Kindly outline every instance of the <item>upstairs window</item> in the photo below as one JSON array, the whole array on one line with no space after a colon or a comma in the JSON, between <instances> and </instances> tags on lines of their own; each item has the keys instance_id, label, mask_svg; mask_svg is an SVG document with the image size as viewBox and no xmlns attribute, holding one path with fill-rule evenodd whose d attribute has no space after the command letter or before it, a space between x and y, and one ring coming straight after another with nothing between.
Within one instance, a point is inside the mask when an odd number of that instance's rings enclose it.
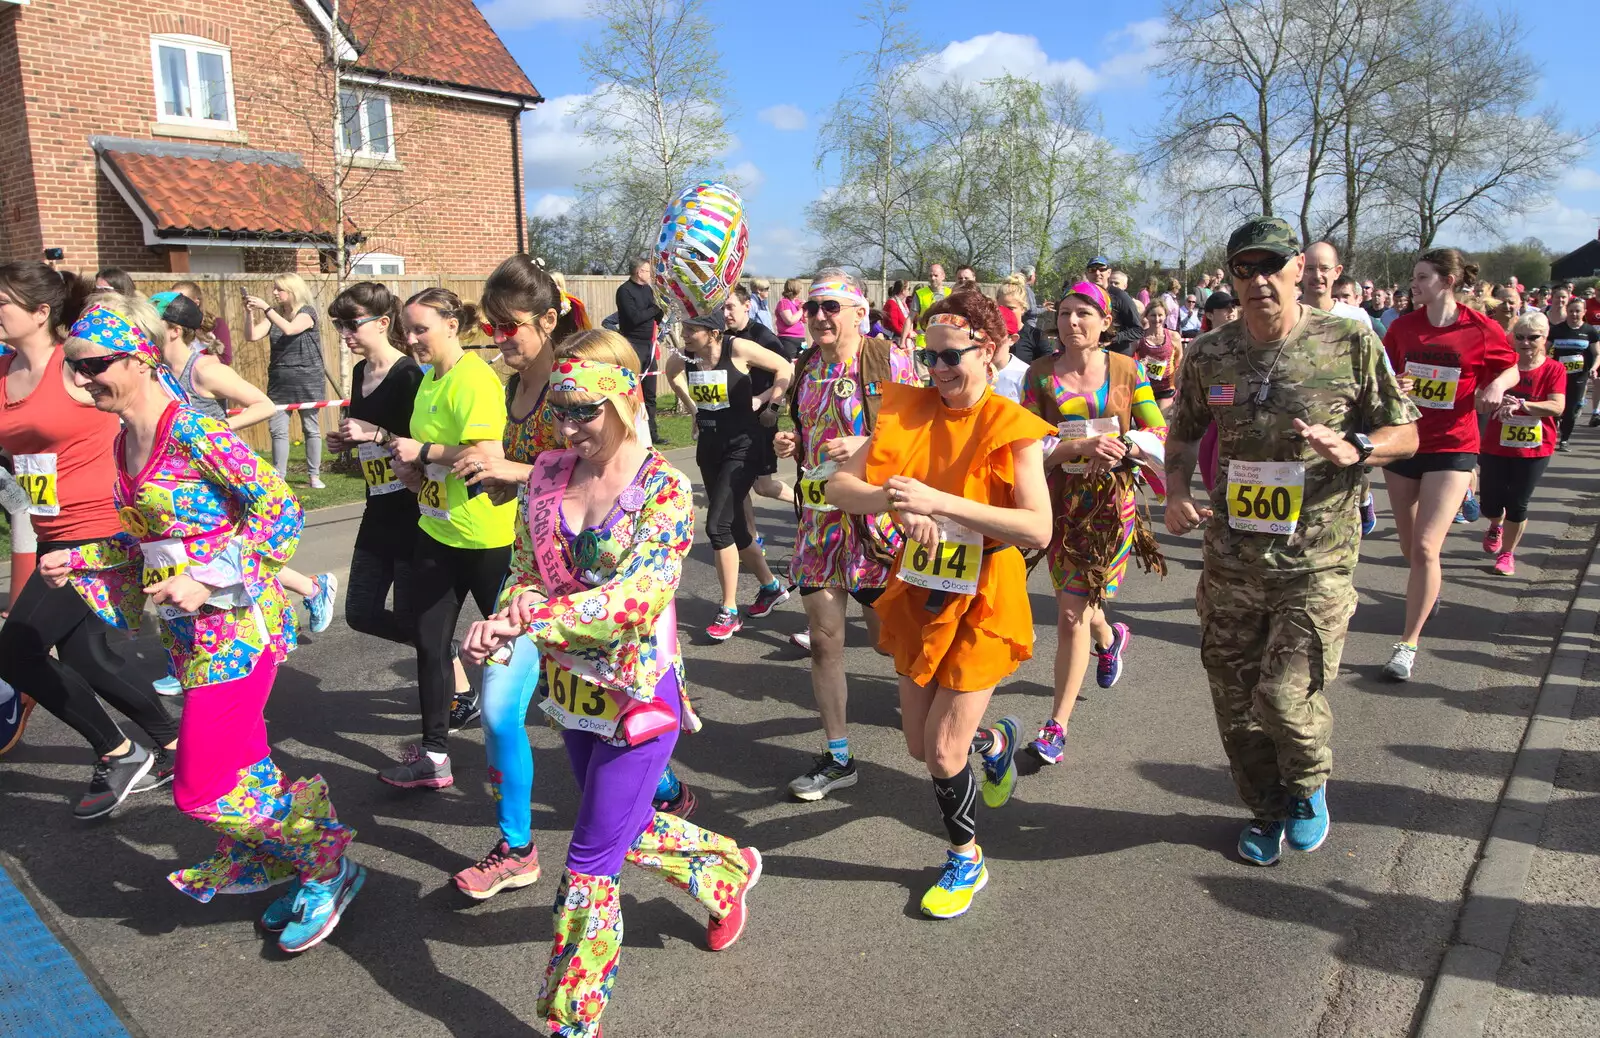
<instances>
[{"instance_id":1,"label":"upstairs window","mask_svg":"<svg viewBox=\"0 0 1600 1038\"><path fill-rule=\"evenodd\" d=\"M404 259L397 255L381 253L368 253L356 259L351 268L352 274L363 277L370 278L405 275Z\"/></svg>"},{"instance_id":2,"label":"upstairs window","mask_svg":"<svg viewBox=\"0 0 1600 1038\"><path fill-rule=\"evenodd\" d=\"M340 93L341 119L341 150L344 154L379 159L394 159L391 107L386 95L343 88Z\"/></svg>"},{"instance_id":3,"label":"upstairs window","mask_svg":"<svg viewBox=\"0 0 1600 1038\"><path fill-rule=\"evenodd\" d=\"M231 57L228 49L196 37L180 36L154 36L152 40L152 56L159 122L181 125L209 127L231 130L235 128L234 97L231 82Z\"/></svg>"}]
</instances>

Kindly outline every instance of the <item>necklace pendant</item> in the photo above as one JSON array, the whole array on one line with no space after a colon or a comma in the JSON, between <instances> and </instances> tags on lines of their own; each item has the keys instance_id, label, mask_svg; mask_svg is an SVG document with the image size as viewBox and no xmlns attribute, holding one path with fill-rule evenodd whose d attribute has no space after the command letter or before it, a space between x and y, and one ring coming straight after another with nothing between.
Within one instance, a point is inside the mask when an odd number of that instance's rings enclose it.
<instances>
[{"instance_id":1,"label":"necklace pendant","mask_svg":"<svg viewBox=\"0 0 1600 1038\"><path fill-rule=\"evenodd\" d=\"M1258 404L1264 404L1268 398L1271 384L1269 379L1264 379L1261 384L1255 396L1255 402Z\"/></svg>"}]
</instances>

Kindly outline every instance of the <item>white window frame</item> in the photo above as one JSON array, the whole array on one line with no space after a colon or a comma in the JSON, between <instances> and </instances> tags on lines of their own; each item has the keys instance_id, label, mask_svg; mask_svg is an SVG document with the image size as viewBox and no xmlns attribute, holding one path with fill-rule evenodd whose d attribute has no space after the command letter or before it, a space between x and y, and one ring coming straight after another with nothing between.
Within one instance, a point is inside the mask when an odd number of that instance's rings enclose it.
<instances>
[{"instance_id":1,"label":"white window frame","mask_svg":"<svg viewBox=\"0 0 1600 1038\"><path fill-rule=\"evenodd\" d=\"M386 92L367 89L348 84L342 84L340 90L340 124L339 149L342 156L387 160L395 160L394 107L392 99ZM372 150L368 132L368 103L374 99L381 99L384 103L386 118L386 132L387 150L382 153ZM346 147L344 136L344 119L343 96L346 91L357 98L359 124L362 130L363 144L360 149L352 150Z\"/></svg>"},{"instance_id":2,"label":"white window frame","mask_svg":"<svg viewBox=\"0 0 1600 1038\"><path fill-rule=\"evenodd\" d=\"M236 96L232 76L230 48L200 37L180 34L152 34L150 46L157 122L161 124L231 130L237 130ZM226 93L227 121L190 116L178 116L165 114L160 49L163 45L185 50L191 100L199 98L199 85L198 54L207 53L221 56Z\"/></svg>"},{"instance_id":3,"label":"white window frame","mask_svg":"<svg viewBox=\"0 0 1600 1038\"><path fill-rule=\"evenodd\" d=\"M403 257L393 254L373 252L360 255L351 263L351 274L373 279L405 276L405 262ZM397 267L395 271L385 272L377 269L385 265L391 265ZM368 271L362 271L360 267L369 267Z\"/></svg>"}]
</instances>

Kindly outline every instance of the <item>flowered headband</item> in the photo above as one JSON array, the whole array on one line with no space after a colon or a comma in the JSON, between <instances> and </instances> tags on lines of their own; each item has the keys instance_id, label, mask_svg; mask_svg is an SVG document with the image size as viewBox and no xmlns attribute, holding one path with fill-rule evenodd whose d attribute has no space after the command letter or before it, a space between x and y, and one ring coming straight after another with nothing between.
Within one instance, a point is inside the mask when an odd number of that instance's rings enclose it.
<instances>
[{"instance_id":1,"label":"flowered headband","mask_svg":"<svg viewBox=\"0 0 1600 1038\"><path fill-rule=\"evenodd\" d=\"M1079 281L1063 294L1063 298L1070 296L1077 296L1084 299L1094 305L1104 317L1110 313L1110 303L1109 298L1105 290L1095 283L1086 281Z\"/></svg>"},{"instance_id":2,"label":"flowered headband","mask_svg":"<svg viewBox=\"0 0 1600 1038\"><path fill-rule=\"evenodd\" d=\"M171 370L165 364L161 353L144 332L121 315L101 304L92 305L72 326L67 337L84 341L119 354L128 354L155 370L163 387L173 399L181 403L187 403L187 396Z\"/></svg>"},{"instance_id":3,"label":"flowered headband","mask_svg":"<svg viewBox=\"0 0 1600 1038\"><path fill-rule=\"evenodd\" d=\"M987 336L983 330L974 327L966 317L955 313L944 312L930 316L927 323L929 327L936 326L946 326L966 331L971 339L979 341L987 341Z\"/></svg>"},{"instance_id":4,"label":"flowered headband","mask_svg":"<svg viewBox=\"0 0 1600 1038\"><path fill-rule=\"evenodd\" d=\"M574 358L559 359L549 377L549 389L555 392L584 392L609 398L615 401L632 397L638 387L638 377L631 370L617 365Z\"/></svg>"}]
</instances>

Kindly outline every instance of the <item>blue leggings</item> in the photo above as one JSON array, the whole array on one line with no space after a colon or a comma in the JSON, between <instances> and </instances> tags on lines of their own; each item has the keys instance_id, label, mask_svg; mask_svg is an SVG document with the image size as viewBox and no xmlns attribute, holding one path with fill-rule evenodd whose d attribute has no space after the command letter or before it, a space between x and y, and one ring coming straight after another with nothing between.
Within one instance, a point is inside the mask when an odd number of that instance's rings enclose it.
<instances>
[{"instance_id":1,"label":"blue leggings","mask_svg":"<svg viewBox=\"0 0 1600 1038\"><path fill-rule=\"evenodd\" d=\"M531 842L531 799L534 777L533 757L525 726L530 704L540 682L540 655L537 644L525 636L514 640L510 661L503 665L485 665L480 707L498 825L508 845L514 849L528 846ZM658 784L657 796L663 799L678 792L679 783L668 760Z\"/></svg>"}]
</instances>

